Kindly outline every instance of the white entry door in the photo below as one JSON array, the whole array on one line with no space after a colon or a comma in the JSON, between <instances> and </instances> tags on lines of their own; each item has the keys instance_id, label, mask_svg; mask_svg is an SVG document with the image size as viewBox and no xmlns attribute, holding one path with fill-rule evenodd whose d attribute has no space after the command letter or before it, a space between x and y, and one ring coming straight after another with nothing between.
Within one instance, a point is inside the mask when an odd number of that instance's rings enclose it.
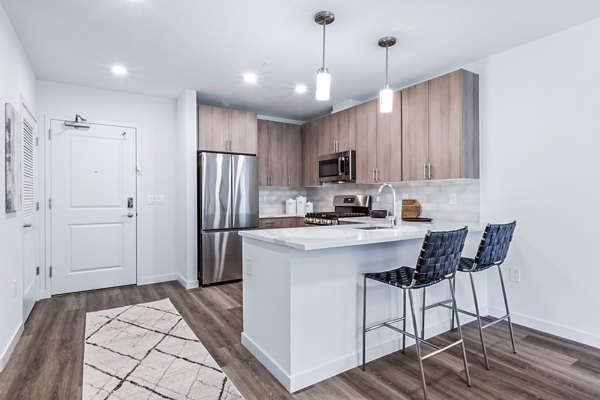
<instances>
[{"instance_id":1,"label":"white entry door","mask_svg":"<svg viewBox=\"0 0 600 400\"><path fill-rule=\"evenodd\" d=\"M23 320L26 320L39 296L38 230L38 185L37 174L38 158L36 128L35 121L25 108L22 114L22 122L21 126L22 136L22 182L23 214L23 314Z\"/></svg>"},{"instance_id":2,"label":"white entry door","mask_svg":"<svg viewBox=\"0 0 600 400\"><path fill-rule=\"evenodd\" d=\"M51 188L52 294L64 293L118 286L136 283L136 144L136 129L96 124L91 124L89 129L67 127L62 120L51 120Z\"/></svg>"}]
</instances>

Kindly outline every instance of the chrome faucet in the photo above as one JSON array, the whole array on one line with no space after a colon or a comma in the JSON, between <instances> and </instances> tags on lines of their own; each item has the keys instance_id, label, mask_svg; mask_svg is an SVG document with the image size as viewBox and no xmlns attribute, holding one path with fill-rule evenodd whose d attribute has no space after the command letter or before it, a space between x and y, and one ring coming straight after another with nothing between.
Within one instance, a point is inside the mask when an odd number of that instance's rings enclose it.
<instances>
[{"instance_id":1,"label":"chrome faucet","mask_svg":"<svg viewBox=\"0 0 600 400\"><path fill-rule=\"evenodd\" d=\"M379 188L378 190L377 197L377 201L380 201L382 191L384 187L388 187L391 191L393 196L392 200L393 204L393 220L391 220L391 225L396 227L397 223L397 212L396 197L396 193L394 189L391 184L387 183L383 183Z\"/></svg>"}]
</instances>

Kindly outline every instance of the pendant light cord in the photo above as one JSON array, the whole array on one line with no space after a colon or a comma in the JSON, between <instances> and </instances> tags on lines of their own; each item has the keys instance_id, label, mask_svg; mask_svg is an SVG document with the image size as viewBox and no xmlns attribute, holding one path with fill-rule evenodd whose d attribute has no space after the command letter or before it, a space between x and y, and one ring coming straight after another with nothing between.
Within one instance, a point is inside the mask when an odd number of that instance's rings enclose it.
<instances>
[{"instance_id":1,"label":"pendant light cord","mask_svg":"<svg viewBox=\"0 0 600 400\"><path fill-rule=\"evenodd\" d=\"M326 24L327 23L323 22L323 41L322 60L322 68L325 69L325 50L326 32Z\"/></svg>"},{"instance_id":2,"label":"pendant light cord","mask_svg":"<svg viewBox=\"0 0 600 400\"><path fill-rule=\"evenodd\" d=\"M386 64L385 77L386 87L388 84L388 53L389 47L390 46L386 45Z\"/></svg>"}]
</instances>

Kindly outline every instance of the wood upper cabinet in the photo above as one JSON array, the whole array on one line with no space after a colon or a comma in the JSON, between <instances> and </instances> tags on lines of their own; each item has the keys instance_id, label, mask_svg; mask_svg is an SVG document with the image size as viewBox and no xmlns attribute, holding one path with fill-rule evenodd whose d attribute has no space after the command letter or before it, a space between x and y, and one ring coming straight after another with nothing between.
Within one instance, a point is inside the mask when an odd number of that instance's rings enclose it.
<instances>
[{"instance_id":1,"label":"wood upper cabinet","mask_svg":"<svg viewBox=\"0 0 600 400\"><path fill-rule=\"evenodd\" d=\"M331 154L335 152L335 140L332 129L333 123L333 119L332 115L328 115L317 120L315 125L317 129L318 133L318 149L319 147L318 156L324 155Z\"/></svg>"},{"instance_id":2,"label":"wood upper cabinet","mask_svg":"<svg viewBox=\"0 0 600 400\"><path fill-rule=\"evenodd\" d=\"M257 119L255 113L205 105L198 105L198 150L252 154L256 154L257 150Z\"/></svg>"},{"instance_id":3,"label":"wood upper cabinet","mask_svg":"<svg viewBox=\"0 0 600 400\"><path fill-rule=\"evenodd\" d=\"M258 166L259 186L268 186L270 180L269 157L270 151L269 122L264 120L257 120L257 139L258 143L257 156Z\"/></svg>"},{"instance_id":4,"label":"wood upper cabinet","mask_svg":"<svg viewBox=\"0 0 600 400\"><path fill-rule=\"evenodd\" d=\"M460 70L403 90L403 181L430 179L434 180L466 178L479 178L479 98L478 75L464 70Z\"/></svg>"},{"instance_id":5,"label":"wood upper cabinet","mask_svg":"<svg viewBox=\"0 0 600 400\"><path fill-rule=\"evenodd\" d=\"M302 185L302 150L301 129L299 125L289 124L284 124L284 134L286 145L286 150L284 154L287 161L287 186L298 187Z\"/></svg>"},{"instance_id":6,"label":"wood upper cabinet","mask_svg":"<svg viewBox=\"0 0 600 400\"><path fill-rule=\"evenodd\" d=\"M229 110L225 108L202 105L198 105L198 150L205 150L222 152L227 151L230 132L230 127Z\"/></svg>"},{"instance_id":7,"label":"wood upper cabinet","mask_svg":"<svg viewBox=\"0 0 600 400\"><path fill-rule=\"evenodd\" d=\"M349 108L318 119L319 141L319 155L326 155L355 149L355 137L354 122L352 118L354 114L353 108Z\"/></svg>"},{"instance_id":8,"label":"wood upper cabinet","mask_svg":"<svg viewBox=\"0 0 600 400\"><path fill-rule=\"evenodd\" d=\"M255 113L231 109L230 110L229 114L230 122L230 151L236 153L253 154L257 154L257 118Z\"/></svg>"},{"instance_id":9,"label":"wood upper cabinet","mask_svg":"<svg viewBox=\"0 0 600 400\"><path fill-rule=\"evenodd\" d=\"M375 179L377 183L390 182L400 182L402 179L402 105L401 92L397 90L394 94L394 102L393 111L389 113L380 113L377 109L376 114L376 166Z\"/></svg>"},{"instance_id":10,"label":"wood upper cabinet","mask_svg":"<svg viewBox=\"0 0 600 400\"><path fill-rule=\"evenodd\" d=\"M428 81L403 90L402 91L402 180L407 181L414 181L427 179L428 147L429 135L428 98Z\"/></svg>"},{"instance_id":11,"label":"wood upper cabinet","mask_svg":"<svg viewBox=\"0 0 600 400\"><path fill-rule=\"evenodd\" d=\"M319 130L320 120L315 120L305 123L301 128L302 165L302 186L319 186L318 169L319 143Z\"/></svg>"},{"instance_id":12,"label":"wood upper cabinet","mask_svg":"<svg viewBox=\"0 0 600 400\"><path fill-rule=\"evenodd\" d=\"M302 167L301 163L302 157L302 149L300 131L300 126L272 121L258 120L258 152L259 186L301 186Z\"/></svg>"},{"instance_id":13,"label":"wood upper cabinet","mask_svg":"<svg viewBox=\"0 0 600 400\"><path fill-rule=\"evenodd\" d=\"M366 184L375 183L375 170L377 163L377 100L372 100L356 106L351 109L351 119L354 124L356 151L356 169L357 177L356 182Z\"/></svg>"}]
</instances>

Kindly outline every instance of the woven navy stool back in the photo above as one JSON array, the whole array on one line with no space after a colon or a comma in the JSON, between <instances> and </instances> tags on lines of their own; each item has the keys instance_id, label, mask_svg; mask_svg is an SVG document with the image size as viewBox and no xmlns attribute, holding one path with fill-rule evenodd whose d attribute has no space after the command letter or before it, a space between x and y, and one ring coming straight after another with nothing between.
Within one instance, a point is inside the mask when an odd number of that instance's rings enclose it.
<instances>
[{"instance_id":1,"label":"woven navy stool back","mask_svg":"<svg viewBox=\"0 0 600 400\"><path fill-rule=\"evenodd\" d=\"M440 232L428 232L424 240L423 245L416 266L416 270L413 278L414 284L421 285L425 285L439 281L455 273L460 261L461 256L468 230L466 226L460 230Z\"/></svg>"},{"instance_id":2,"label":"woven navy stool back","mask_svg":"<svg viewBox=\"0 0 600 400\"><path fill-rule=\"evenodd\" d=\"M516 225L516 220L511 223L505 224L488 224L486 227L475 258L475 262L478 268L488 267L494 265L499 265L503 263L507 255L510 243L511 242Z\"/></svg>"}]
</instances>

